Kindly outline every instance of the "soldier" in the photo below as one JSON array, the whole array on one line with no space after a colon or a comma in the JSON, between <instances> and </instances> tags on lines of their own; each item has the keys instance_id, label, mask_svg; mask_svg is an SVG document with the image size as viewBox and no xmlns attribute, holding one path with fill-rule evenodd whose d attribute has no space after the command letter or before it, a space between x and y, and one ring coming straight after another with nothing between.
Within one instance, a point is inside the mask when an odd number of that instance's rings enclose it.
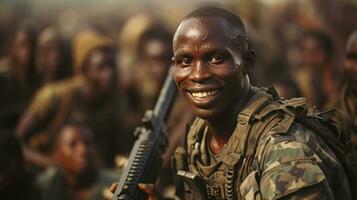
<instances>
[{"instance_id":1,"label":"soldier","mask_svg":"<svg viewBox=\"0 0 357 200\"><path fill-rule=\"evenodd\" d=\"M185 148L178 148L175 153L173 161L179 180L184 180L183 191L178 181L177 196L184 199L351 199L349 184L343 168L332 151L314 131L303 124L294 122L298 115L306 111L306 101L302 98L287 100L280 99L273 89L267 90L250 86L248 75L252 70L254 63L255 51L248 48L248 40L244 25L238 16L222 8L207 6L193 11L182 20L174 36L173 45L175 70L173 75L180 93L185 99L197 117L187 134L185 142ZM149 194L149 199L159 199L159 195L151 185L139 184L140 188Z\"/></svg>"}]
</instances>

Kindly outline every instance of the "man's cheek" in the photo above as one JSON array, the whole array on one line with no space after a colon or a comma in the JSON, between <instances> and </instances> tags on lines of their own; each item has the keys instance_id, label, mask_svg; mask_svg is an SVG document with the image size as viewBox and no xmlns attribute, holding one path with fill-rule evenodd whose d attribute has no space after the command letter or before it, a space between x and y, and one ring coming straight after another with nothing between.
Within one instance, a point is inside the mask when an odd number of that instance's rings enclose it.
<instances>
[{"instance_id":1,"label":"man's cheek","mask_svg":"<svg viewBox=\"0 0 357 200\"><path fill-rule=\"evenodd\" d=\"M179 71L175 69L173 74L173 78L175 82L178 89L180 89L181 81L182 83L183 78Z\"/></svg>"}]
</instances>

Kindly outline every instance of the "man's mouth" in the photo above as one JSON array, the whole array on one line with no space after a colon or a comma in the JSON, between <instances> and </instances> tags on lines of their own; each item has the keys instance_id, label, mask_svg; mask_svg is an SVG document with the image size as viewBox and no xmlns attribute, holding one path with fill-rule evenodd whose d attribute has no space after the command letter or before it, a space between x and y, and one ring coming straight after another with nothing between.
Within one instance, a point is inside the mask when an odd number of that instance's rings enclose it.
<instances>
[{"instance_id":1,"label":"man's mouth","mask_svg":"<svg viewBox=\"0 0 357 200\"><path fill-rule=\"evenodd\" d=\"M217 94L220 91L218 90L212 90L210 91L194 92L190 92L191 96L192 94L193 99L195 99L197 101L207 101L214 98Z\"/></svg>"}]
</instances>

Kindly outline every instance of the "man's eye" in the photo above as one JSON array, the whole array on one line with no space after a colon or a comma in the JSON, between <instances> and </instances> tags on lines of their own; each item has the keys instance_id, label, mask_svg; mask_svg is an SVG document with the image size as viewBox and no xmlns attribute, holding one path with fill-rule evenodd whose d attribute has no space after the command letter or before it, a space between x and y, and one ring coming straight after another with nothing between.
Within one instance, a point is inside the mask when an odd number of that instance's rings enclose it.
<instances>
[{"instance_id":1,"label":"man's eye","mask_svg":"<svg viewBox=\"0 0 357 200\"><path fill-rule=\"evenodd\" d=\"M188 58L183 58L179 60L179 64L183 65L184 66L188 66L192 64L192 60Z\"/></svg>"},{"instance_id":2,"label":"man's eye","mask_svg":"<svg viewBox=\"0 0 357 200\"><path fill-rule=\"evenodd\" d=\"M210 58L210 62L214 64L219 64L223 62L224 60L223 56L218 55L214 55Z\"/></svg>"}]
</instances>

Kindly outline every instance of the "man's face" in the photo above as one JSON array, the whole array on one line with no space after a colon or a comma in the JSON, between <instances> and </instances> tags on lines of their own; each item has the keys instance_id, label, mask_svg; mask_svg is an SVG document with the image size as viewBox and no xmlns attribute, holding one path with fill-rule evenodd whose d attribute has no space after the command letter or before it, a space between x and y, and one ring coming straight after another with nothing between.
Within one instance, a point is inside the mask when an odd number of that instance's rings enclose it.
<instances>
[{"instance_id":1,"label":"man's face","mask_svg":"<svg viewBox=\"0 0 357 200\"><path fill-rule=\"evenodd\" d=\"M325 65L327 61L327 59L326 55L321 46L316 38L310 36L303 39L301 45L301 49L302 59L303 65L309 67L310 69L317 70L321 70Z\"/></svg>"},{"instance_id":2,"label":"man's face","mask_svg":"<svg viewBox=\"0 0 357 200\"><path fill-rule=\"evenodd\" d=\"M89 135L82 128L75 126L67 126L61 131L60 135L57 140L55 152L55 159L64 170L72 174L78 175L80 174L90 167L91 162L91 158L93 155L93 147Z\"/></svg>"},{"instance_id":3,"label":"man's face","mask_svg":"<svg viewBox=\"0 0 357 200\"><path fill-rule=\"evenodd\" d=\"M171 60L171 55L169 54L171 45L160 40L156 39L150 39L146 41L145 41L143 45L142 46L143 50L141 58L143 65L146 69L145 68L146 73L148 73L150 77L157 81L158 85L162 84L166 76L167 70L168 72L170 62Z\"/></svg>"},{"instance_id":4,"label":"man's face","mask_svg":"<svg viewBox=\"0 0 357 200\"><path fill-rule=\"evenodd\" d=\"M348 81L355 82L357 82L357 33L348 43L346 49L346 55L343 69L344 73L348 79Z\"/></svg>"},{"instance_id":5,"label":"man's face","mask_svg":"<svg viewBox=\"0 0 357 200\"><path fill-rule=\"evenodd\" d=\"M174 78L180 92L198 117L205 119L213 119L220 116L224 111L233 109L234 104L240 96L242 88L242 68L240 64L242 60L238 49L239 45L235 42L229 26L226 21L220 18L192 18L182 22L177 31L174 40L174 61L175 65Z\"/></svg>"},{"instance_id":6,"label":"man's face","mask_svg":"<svg viewBox=\"0 0 357 200\"><path fill-rule=\"evenodd\" d=\"M141 49L139 55L139 61L137 71L137 79L140 80L135 83L137 88L140 92L143 98L155 99L158 94L167 74L171 61L172 56L170 53L171 44L159 39L154 38L150 38L143 41L141 45Z\"/></svg>"},{"instance_id":7,"label":"man's face","mask_svg":"<svg viewBox=\"0 0 357 200\"><path fill-rule=\"evenodd\" d=\"M115 83L115 55L113 51L105 50L96 50L91 53L91 54L88 59L88 65L85 72L85 76L86 76L91 86L95 87L96 91L101 94L105 94L111 92Z\"/></svg>"}]
</instances>

